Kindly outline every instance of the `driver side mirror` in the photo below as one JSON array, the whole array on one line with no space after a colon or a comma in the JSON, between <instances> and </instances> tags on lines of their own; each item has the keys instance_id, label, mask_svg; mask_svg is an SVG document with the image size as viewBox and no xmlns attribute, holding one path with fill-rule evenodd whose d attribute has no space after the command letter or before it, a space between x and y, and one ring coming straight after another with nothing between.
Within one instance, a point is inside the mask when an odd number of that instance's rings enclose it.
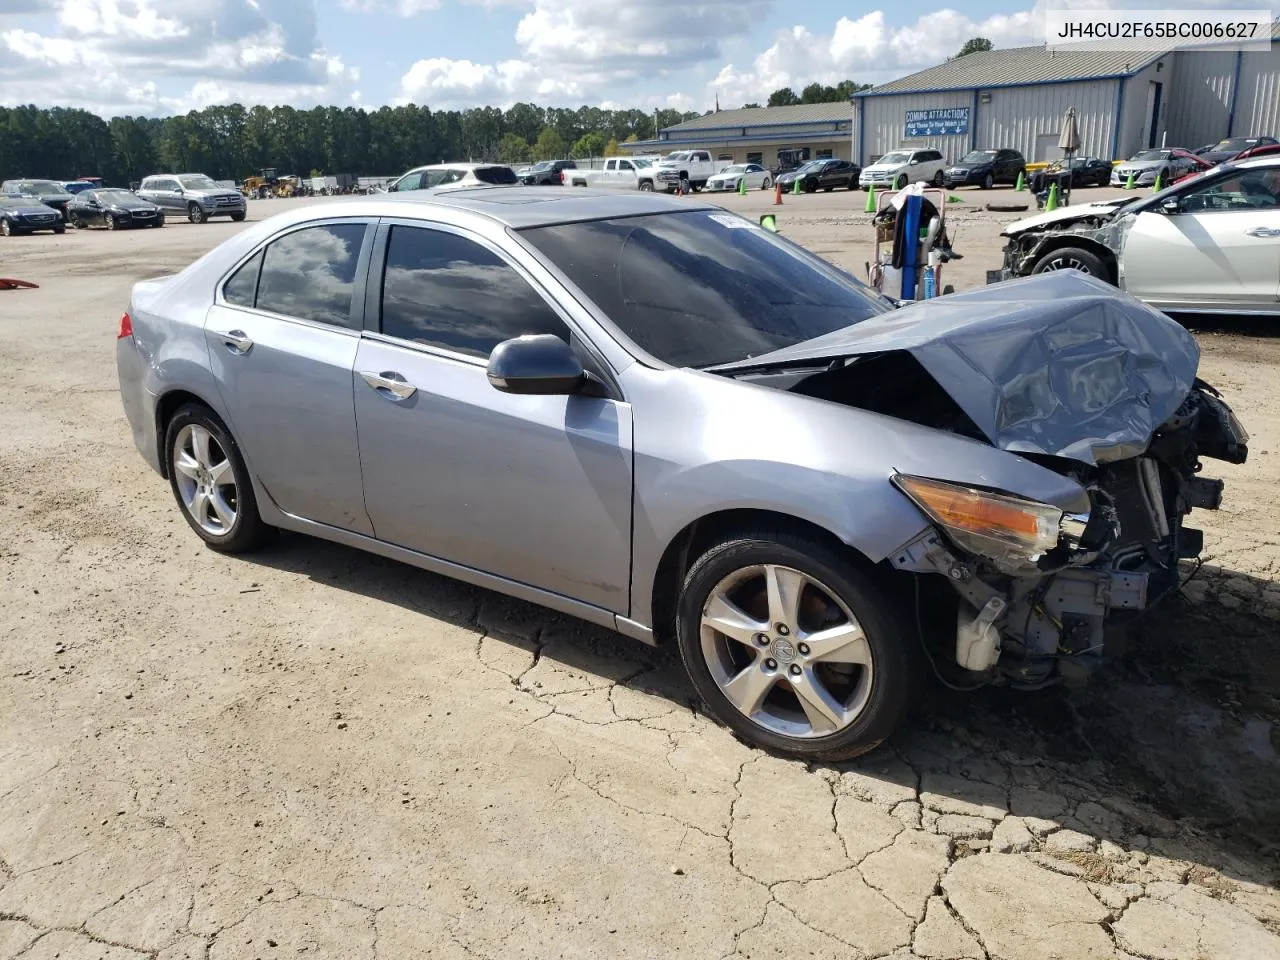
<instances>
[{"instance_id":1,"label":"driver side mirror","mask_svg":"<svg viewBox=\"0 0 1280 960\"><path fill-rule=\"evenodd\" d=\"M1176 215L1181 212L1180 201L1176 198L1168 198L1161 202L1161 210L1167 215Z\"/></svg>"},{"instance_id":2,"label":"driver side mirror","mask_svg":"<svg viewBox=\"0 0 1280 960\"><path fill-rule=\"evenodd\" d=\"M567 395L576 393L587 383L588 376L579 358L565 341L551 334L521 336L501 342L491 352L487 367L487 376L493 388L506 393L528 395Z\"/></svg>"}]
</instances>

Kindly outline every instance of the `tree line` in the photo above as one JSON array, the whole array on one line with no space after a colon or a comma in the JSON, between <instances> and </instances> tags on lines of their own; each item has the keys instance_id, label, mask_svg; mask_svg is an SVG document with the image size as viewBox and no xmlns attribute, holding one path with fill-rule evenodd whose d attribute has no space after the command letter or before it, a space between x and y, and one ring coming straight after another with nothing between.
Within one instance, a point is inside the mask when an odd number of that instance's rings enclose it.
<instances>
[{"instance_id":1,"label":"tree line","mask_svg":"<svg viewBox=\"0 0 1280 960\"><path fill-rule=\"evenodd\" d=\"M393 176L420 164L464 160L516 163L536 159L602 155L622 141L651 139L657 127L670 126L699 115L673 110L661 111L548 108L520 102L505 111L491 107L442 112L411 104L368 111L353 107L317 107L306 111L289 106L214 106L182 115L160 118L125 116L106 120L88 111L74 108L0 107L0 178L39 177L64 180L97 175L110 184L127 184L159 171L201 171L218 180L241 180L266 168L297 175L349 173L366 176Z\"/></svg>"},{"instance_id":2,"label":"tree line","mask_svg":"<svg viewBox=\"0 0 1280 960\"><path fill-rule=\"evenodd\" d=\"M515 164L544 159L599 157L618 153L622 142L653 139L657 130L700 116L696 111L544 107L522 102L504 110L492 106L445 112L413 104L367 110L361 108L221 105L165 118L125 116L108 119L76 108L0 107L0 178L33 177L67 180L83 176L101 176L108 184L125 185L157 172L202 171L215 179L239 181L273 167L279 175L354 174L364 176L393 176L420 164L464 160ZM834 86L811 84L798 94L788 88L772 93L768 106L839 101L865 86L846 81Z\"/></svg>"}]
</instances>

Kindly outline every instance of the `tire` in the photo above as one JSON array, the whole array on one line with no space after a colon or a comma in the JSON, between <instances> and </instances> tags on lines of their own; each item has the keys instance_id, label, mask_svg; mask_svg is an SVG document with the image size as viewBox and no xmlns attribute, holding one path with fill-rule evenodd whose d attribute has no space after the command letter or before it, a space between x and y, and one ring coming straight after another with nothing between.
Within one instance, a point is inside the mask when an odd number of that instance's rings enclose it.
<instances>
[{"instance_id":1,"label":"tire","mask_svg":"<svg viewBox=\"0 0 1280 960\"><path fill-rule=\"evenodd\" d=\"M1111 179L1109 175L1103 174L1097 179L1096 184L1099 187L1105 187L1110 185L1110 181Z\"/></svg>"},{"instance_id":2,"label":"tire","mask_svg":"<svg viewBox=\"0 0 1280 960\"><path fill-rule=\"evenodd\" d=\"M159 216L152 222L151 227L154 228L160 228L165 226L165 220L163 216Z\"/></svg>"},{"instance_id":3,"label":"tire","mask_svg":"<svg viewBox=\"0 0 1280 960\"><path fill-rule=\"evenodd\" d=\"M692 565L681 588L676 621L677 642L688 676L712 715L748 743L783 755L813 761L845 760L873 749L894 731L914 695L916 638L905 626L893 606L863 573L819 540L779 530L758 529L727 539L710 548ZM814 618L813 613L825 607L825 611L862 630L862 637L853 634L826 661L810 660L802 640L838 621ZM785 582L809 581L798 593L796 621L786 631L771 622L780 612L769 610L764 570L779 571ZM704 611L714 608L718 596L726 597L726 611L742 625L741 643L704 624ZM741 695L755 703L753 720L725 694L731 680L749 680ZM828 713L805 709L794 689L825 692ZM868 664L860 667L836 658L848 655ZM769 633L753 633L757 626Z\"/></svg>"},{"instance_id":4,"label":"tire","mask_svg":"<svg viewBox=\"0 0 1280 960\"><path fill-rule=\"evenodd\" d=\"M237 212L230 215L232 221L237 222L243 222L246 218L246 212Z\"/></svg>"},{"instance_id":5,"label":"tire","mask_svg":"<svg viewBox=\"0 0 1280 960\"><path fill-rule=\"evenodd\" d=\"M981 185L981 189L988 190L994 186L994 175L990 172L985 175Z\"/></svg>"},{"instance_id":6,"label":"tire","mask_svg":"<svg viewBox=\"0 0 1280 960\"><path fill-rule=\"evenodd\" d=\"M851 176L848 182L847 187L848 191L853 191L857 189L858 185L857 179Z\"/></svg>"},{"instance_id":7,"label":"tire","mask_svg":"<svg viewBox=\"0 0 1280 960\"><path fill-rule=\"evenodd\" d=\"M766 175L762 182L761 189L766 191L772 188L773 184L772 180L770 176Z\"/></svg>"},{"instance_id":8,"label":"tire","mask_svg":"<svg viewBox=\"0 0 1280 960\"><path fill-rule=\"evenodd\" d=\"M1032 274L1037 274L1073 268L1111 283L1111 271L1105 262L1096 254L1088 250L1076 247L1063 247L1053 250L1039 259L1032 270Z\"/></svg>"},{"instance_id":9,"label":"tire","mask_svg":"<svg viewBox=\"0 0 1280 960\"><path fill-rule=\"evenodd\" d=\"M13 236L15 231L8 219L0 218L0 235L7 237Z\"/></svg>"},{"instance_id":10,"label":"tire","mask_svg":"<svg viewBox=\"0 0 1280 960\"><path fill-rule=\"evenodd\" d=\"M69 213L67 218L69 225L77 229L81 229L82 225L78 215L74 213Z\"/></svg>"},{"instance_id":11,"label":"tire","mask_svg":"<svg viewBox=\"0 0 1280 960\"><path fill-rule=\"evenodd\" d=\"M252 550L264 541L271 530L261 519L250 479L238 446L222 422L205 406L189 403L180 408L166 426L164 454L171 488L180 511L195 533L211 548L219 552L238 553ZM206 444L204 462L191 454L198 449L193 443L193 437L202 435ZM203 492L204 509L200 510L196 498ZM234 496L229 499L226 490L233 487ZM229 507L232 518L229 522L225 519ZM217 492L218 500L213 497L207 490ZM205 520L197 519L196 512L201 512ZM184 462L190 466L190 472L182 466Z\"/></svg>"},{"instance_id":12,"label":"tire","mask_svg":"<svg viewBox=\"0 0 1280 960\"><path fill-rule=\"evenodd\" d=\"M687 177L681 177L679 180L678 192L682 195L688 195L691 191L691 187L690 182Z\"/></svg>"},{"instance_id":13,"label":"tire","mask_svg":"<svg viewBox=\"0 0 1280 960\"><path fill-rule=\"evenodd\" d=\"M189 221L194 224L200 224L206 222L208 218L198 204L193 202L188 205L187 212Z\"/></svg>"},{"instance_id":14,"label":"tire","mask_svg":"<svg viewBox=\"0 0 1280 960\"><path fill-rule=\"evenodd\" d=\"M938 171L931 180L934 187L941 188L945 187L945 179L942 171Z\"/></svg>"},{"instance_id":15,"label":"tire","mask_svg":"<svg viewBox=\"0 0 1280 960\"><path fill-rule=\"evenodd\" d=\"M104 216L104 225L108 231L117 229L117 222L115 216L109 213Z\"/></svg>"},{"instance_id":16,"label":"tire","mask_svg":"<svg viewBox=\"0 0 1280 960\"><path fill-rule=\"evenodd\" d=\"M644 180L639 183L639 190L643 192L652 192L654 188L652 181Z\"/></svg>"},{"instance_id":17,"label":"tire","mask_svg":"<svg viewBox=\"0 0 1280 960\"><path fill-rule=\"evenodd\" d=\"M893 189L898 190L904 189L907 185L908 181L907 174L901 174L895 179Z\"/></svg>"},{"instance_id":18,"label":"tire","mask_svg":"<svg viewBox=\"0 0 1280 960\"><path fill-rule=\"evenodd\" d=\"M64 235L66 231L65 225L59 225L52 228L54 235Z\"/></svg>"},{"instance_id":19,"label":"tire","mask_svg":"<svg viewBox=\"0 0 1280 960\"><path fill-rule=\"evenodd\" d=\"M831 193L834 189L834 185L830 186L826 186L822 187L823 192Z\"/></svg>"}]
</instances>

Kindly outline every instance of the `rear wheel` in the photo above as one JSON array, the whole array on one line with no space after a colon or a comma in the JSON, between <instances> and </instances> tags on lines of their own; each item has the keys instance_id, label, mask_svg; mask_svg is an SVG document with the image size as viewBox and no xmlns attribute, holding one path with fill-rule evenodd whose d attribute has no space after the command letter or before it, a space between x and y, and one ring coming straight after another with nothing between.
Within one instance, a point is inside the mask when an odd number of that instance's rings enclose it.
<instances>
[{"instance_id":1,"label":"rear wheel","mask_svg":"<svg viewBox=\"0 0 1280 960\"><path fill-rule=\"evenodd\" d=\"M232 553L248 551L259 545L270 530L261 519L248 473L236 443L224 425L207 407L191 404L179 409L166 428L167 469L172 490L185 519L200 538L215 551Z\"/></svg>"},{"instance_id":2,"label":"rear wheel","mask_svg":"<svg viewBox=\"0 0 1280 960\"><path fill-rule=\"evenodd\" d=\"M692 682L714 716L748 743L807 760L842 760L870 751L893 732L908 705L913 684L914 637L900 625L893 607L855 566L819 540L778 530L756 530L719 542L701 556L686 575L679 601L676 629L681 656Z\"/></svg>"},{"instance_id":3,"label":"rear wheel","mask_svg":"<svg viewBox=\"0 0 1280 960\"><path fill-rule=\"evenodd\" d=\"M1075 269L1092 276L1111 282L1110 271L1101 257L1086 249L1075 247L1063 247L1052 251L1039 259L1033 268L1032 273L1037 274L1068 269Z\"/></svg>"},{"instance_id":4,"label":"rear wheel","mask_svg":"<svg viewBox=\"0 0 1280 960\"><path fill-rule=\"evenodd\" d=\"M934 187L943 188L945 180L943 172L939 170L932 179L932 183Z\"/></svg>"},{"instance_id":5,"label":"rear wheel","mask_svg":"<svg viewBox=\"0 0 1280 960\"><path fill-rule=\"evenodd\" d=\"M770 176L766 175L762 182L761 189L766 190L770 189L774 185Z\"/></svg>"},{"instance_id":6,"label":"rear wheel","mask_svg":"<svg viewBox=\"0 0 1280 960\"><path fill-rule=\"evenodd\" d=\"M984 177L981 186L982 189L991 189L994 185L994 175L989 172Z\"/></svg>"},{"instance_id":7,"label":"rear wheel","mask_svg":"<svg viewBox=\"0 0 1280 960\"><path fill-rule=\"evenodd\" d=\"M900 190L906 187L908 182L907 174L903 173L896 178L894 182L894 189Z\"/></svg>"},{"instance_id":8,"label":"rear wheel","mask_svg":"<svg viewBox=\"0 0 1280 960\"><path fill-rule=\"evenodd\" d=\"M198 204L193 202L188 205L187 213L189 221L194 224L203 223L208 219L204 212Z\"/></svg>"}]
</instances>

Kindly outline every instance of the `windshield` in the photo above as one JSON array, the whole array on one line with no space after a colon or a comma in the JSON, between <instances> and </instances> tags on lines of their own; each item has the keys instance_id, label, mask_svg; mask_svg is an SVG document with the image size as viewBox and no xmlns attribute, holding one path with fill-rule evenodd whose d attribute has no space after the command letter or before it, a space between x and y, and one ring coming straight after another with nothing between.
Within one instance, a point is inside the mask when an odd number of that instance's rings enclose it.
<instances>
[{"instance_id":1,"label":"windshield","mask_svg":"<svg viewBox=\"0 0 1280 960\"><path fill-rule=\"evenodd\" d=\"M959 162L964 163L979 163L991 160L996 157L996 150L974 150L964 155Z\"/></svg>"},{"instance_id":2,"label":"windshield","mask_svg":"<svg viewBox=\"0 0 1280 960\"><path fill-rule=\"evenodd\" d=\"M743 163L726 167L721 173L725 175L734 174L741 174L746 172L747 168Z\"/></svg>"},{"instance_id":3,"label":"windshield","mask_svg":"<svg viewBox=\"0 0 1280 960\"><path fill-rule=\"evenodd\" d=\"M37 208L45 210L51 209L36 199L32 198L5 196L0 198L0 206L4 206L12 208L24 208L28 209Z\"/></svg>"},{"instance_id":4,"label":"windshield","mask_svg":"<svg viewBox=\"0 0 1280 960\"><path fill-rule=\"evenodd\" d=\"M686 151L678 151L667 155L664 159L667 161L683 161L688 159L692 155Z\"/></svg>"},{"instance_id":5,"label":"windshield","mask_svg":"<svg viewBox=\"0 0 1280 960\"><path fill-rule=\"evenodd\" d=\"M55 182L42 180L34 180L32 181L21 181L18 186L21 193L45 195L56 194L65 194L69 192L60 184Z\"/></svg>"},{"instance_id":6,"label":"windshield","mask_svg":"<svg viewBox=\"0 0 1280 960\"><path fill-rule=\"evenodd\" d=\"M119 203L135 201L139 199L130 191L119 189L96 190L95 196L101 201L111 203Z\"/></svg>"},{"instance_id":7,"label":"windshield","mask_svg":"<svg viewBox=\"0 0 1280 960\"><path fill-rule=\"evenodd\" d=\"M216 183L210 178L204 175L192 175L180 177L179 180L184 189L201 190L208 190L217 189Z\"/></svg>"},{"instance_id":8,"label":"windshield","mask_svg":"<svg viewBox=\"0 0 1280 960\"><path fill-rule=\"evenodd\" d=\"M1168 151L1154 150L1143 150L1131 157L1131 161L1137 161L1141 162L1150 161L1157 161L1165 159L1169 156Z\"/></svg>"},{"instance_id":9,"label":"windshield","mask_svg":"<svg viewBox=\"0 0 1280 960\"><path fill-rule=\"evenodd\" d=\"M707 367L747 359L839 330L892 309L888 302L795 244L736 215L702 210L581 222L525 229L520 234L579 286L627 338L654 357L673 366Z\"/></svg>"},{"instance_id":10,"label":"windshield","mask_svg":"<svg viewBox=\"0 0 1280 960\"><path fill-rule=\"evenodd\" d=\"M798 168L798 172L810 172L819 170L826 164L827 160L825 159L819 159L815 160L811 160L805 163Z\"/></svg>"},{"instance_id":11,"label":"windshield","mask_svg":"<svg viewBox=\"0 0 1280 960\"><path fill-rule=\"evenodd\" d=\"M876 162L878 164L902 164L908 162L910 154L906 152L891 152L880 157Z\"/></svg>"},{"instance_id":12,"label":"windshield","mask_svg":"<svg viewBox=\"0 0 1280 960\"><path fill-rule=\"evenodd\" d=\"M648 159L634 159L633 162L637 168L643 169L652 165L653 161Z\"/></svg>"},{"instance_id":13,"label":"windshield","mask_svg":"<svg viewBox=\"0 0 1280 960\"><path fill-rule=\"evenodd\" d=\"M1255 145L1259 142L1257 139L1243 138L1232 138L1230 139L1225 139L1217 143L1211 150L1215 152L1227 151L1238 152Z\"/></svg>"},{"instance_id":14,"label":"windshield","mask_svg":"<svg viewBox=\"0 0 1280 960\"><path fill-rule=\"evenodd\" d=\"M476 179L483 183L495 185L508 185L517 183L518 179L511 168L504 166L493 166L491 167L478 167L473 172Z\"/></svg>"}]
</instances>

